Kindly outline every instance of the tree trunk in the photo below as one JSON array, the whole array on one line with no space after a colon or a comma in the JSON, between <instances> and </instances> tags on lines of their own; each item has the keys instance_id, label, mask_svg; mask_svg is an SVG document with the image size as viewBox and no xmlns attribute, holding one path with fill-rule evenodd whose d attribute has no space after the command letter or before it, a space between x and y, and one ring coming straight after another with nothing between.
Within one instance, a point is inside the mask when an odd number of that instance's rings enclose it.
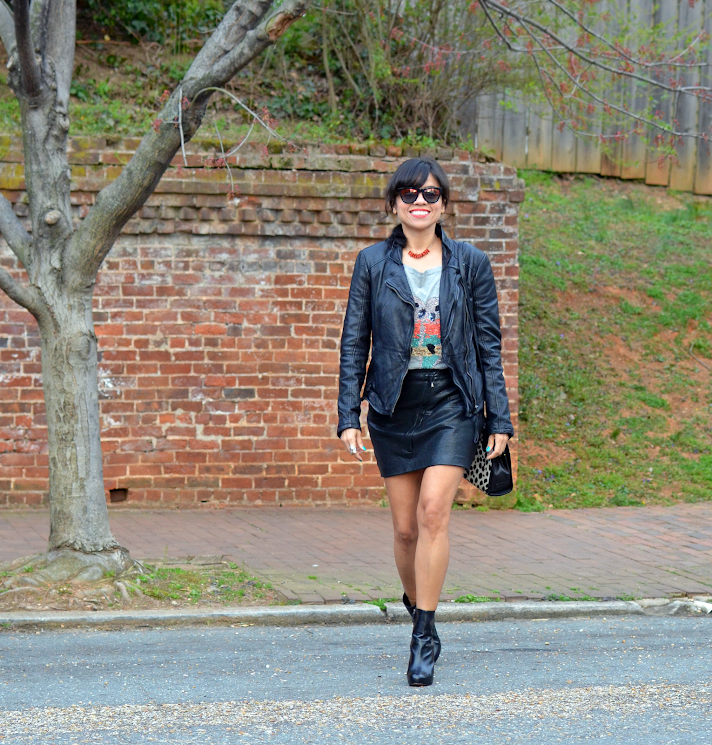
<instances>
[{"instance_id":1,"label":"tree trunk","mask_svg":"<svg viewBox=\"0 0 712 745\"><path fill-rule=\"evenodd\" d=\"M53 5L54 12L66 14L64 32L70 41L54 36L50 28L46 37L37 34L34 41L46 43L45 57L37 56L24 40L25 54L10 66L10 80L20 104L25 162L25 182L29 200L33 249L25 261L29 282L37 300L34 310L41 334L42 368L49 448L50 537L45 571L48 579L95 578L107 570L121 572L132 564L127 550L119 546L111 534L104 489L99 418L97 370L97 342L92 319L92 297L95 275L82 282L73 281L66 265L66 255L74 233L70 201L70 171L67 155L69 85L72 73L74 17L72 2L65 6ZM18 0L17 9L26 11L26 0Z\"/></svg>"},{"instance_id":2,"label":"tree trunk","mask_svg":"<svg viewBox=\"0 0 712 745\"><path fill-rule=\"evenodd\" d=\"M106 571L120 572L132 566L128 551L117 544L111 533L104 489L99 419L97 369L97 342L92 319L92 295L95 276L77 284L69 274L65 258L74 233L70 201L70 172L67 155L68 108L68 83L62 84L61 73L49 66L45 73L45 82L35 96L18 96L22 115L26 189L29 199L33 249L27 268L30 285L41 299L41 312L36 313L41 336L42 368L49 446L50 535L47 559L49 563L42 571L52 580L69 578L96 579Z\"/></svg>"},{"instance_id":3,"label":"tree trunk","mask_svg":"<svg viewBox=\"0 0 712 745\"><path fill-rule=\"evenodd\" d=\"M92 324L91 298L59 296L53 305L53 324L40 324L42 347L42 372L49 440L50 526L49 551L68 549L84 552L111 551L119 548L110 531L103 479L97 380L97 340Z\"/></svg>"},{"instance_id":4,"label":"tree trunk","mask_svg":"<svg viewBox=\"0 0 712 745\"><path fill-rule=\"evenodd\" d=\"M116 543L110 530L104 490L98 402L97 341L92 322L92 295L99 268L125 224L152 192L184 140L189 140L200 125L210 96L264 49L276 41L307 8L307 0L284 0L276 13L266 18L274 0L236 0L197 56L180 86L172 93L157 120L120 176L101 191L92 209L76 231L73 224L70 199L71 175L67 157L68 109L73 68L75 29L75 0L14 0L12 10L0 0L0 37L9 54L8 81L17 96L21 112L26 188L30 210L31 236L17 218L8 200L0 195L0 230L27 272L28 282L18 282L0 266L0 288L34 315L40 327L43 378L49 446L50 522L49 553L40 559L44 567L32 577L46 580L99 579L106 570L118 573L133 566L127 550Z\"/></svg>"},{"instance_id":5,"label":"tree trunk","mask_svg":"<svg viewBox=\"0 0 712 745\"><path fill-rule=\"evenodd\" d=\"M42 353L42 373L49 440L50 528L49 545L50 551L66 548L85 552L112 550L118 547L109 529L109 517L104 492L99 421L99 389L97 383L97 343L91 316L91 298L59 297L52 308L55 323L48 328L41 323Z\"/></svg>"}]
</instances>

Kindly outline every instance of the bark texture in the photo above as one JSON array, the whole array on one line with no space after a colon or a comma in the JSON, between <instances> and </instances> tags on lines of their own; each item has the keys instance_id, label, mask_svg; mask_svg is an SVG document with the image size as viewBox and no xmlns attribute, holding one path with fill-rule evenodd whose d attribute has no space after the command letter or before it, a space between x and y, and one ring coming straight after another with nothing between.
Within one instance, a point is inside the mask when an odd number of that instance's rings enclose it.
<instances>
[{"instance_id":1,"label":"bark texture","mask_svg":"<svg viewBox=\"0 0 712 745\"><path fill-rule=\"evenodd\" d=\"M306 10L307 1L287 0L269 17L272 0L237 0L198 55L181 85L171 95L158 117L163 122L157 131L149 130L120 176L97 196L96 202L78 229L73 228L70 207L70 172L67 155L69 91L73 72L76 0L14 0L12 7L0 0L0 37L8 53L9 82L20 104L31 235L23 228L6 199L0 196L0 231L27 272L29 281L21 284L0 266L0 288L37 318L41 337L43 382L49 438L50 554L53 564L43 569L47 574L87 577L87 565L121 571L131 564L127 551L118 545L111 534L103 482L97 374L97 342L92 319L92 295L98 271L124 225L147 200L180 147L181 133L176 124L180 116L186 142L200 126L211 92L203 89L224 85L235 73L271 44Z\"/></svg>"},{"instance_id":2,"label":"bark texture","mask_svg":"<svg viewBox=\"0 0 712 745\"><path fill-rule=\"evenodd\" d=\"M55 323L42 331L42 369L49 440L50 512L49 550L70 549L86 552L113 550L118 547L110 532L103 480L97 378L97 339L94 333L91 315L91 296L85 299L69 296L62 298L63 306L60 311L56 303L53 313Z\"/></svg>"}]
</instances>

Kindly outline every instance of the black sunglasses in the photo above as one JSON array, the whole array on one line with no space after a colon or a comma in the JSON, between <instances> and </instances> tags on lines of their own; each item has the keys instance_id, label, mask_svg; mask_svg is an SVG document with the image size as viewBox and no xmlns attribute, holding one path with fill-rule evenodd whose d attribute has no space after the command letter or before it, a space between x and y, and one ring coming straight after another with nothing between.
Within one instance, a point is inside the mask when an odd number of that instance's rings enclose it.
<instances>
[{"instance_id":1,"label":"black sunglasses","mask_svg":"<svg viewBox=\"0 0 712 745\"><path fill-rule=\"evenodd\" d=\"M405 187L398 190L398 194L403 202L407 204L412 204L416 202L418 195L422 193L425 201L430 204L436 203L440 198L442 193L442 189L438 187L427 187L421 188L409 187Z\"/></svg>"}]
</instances>

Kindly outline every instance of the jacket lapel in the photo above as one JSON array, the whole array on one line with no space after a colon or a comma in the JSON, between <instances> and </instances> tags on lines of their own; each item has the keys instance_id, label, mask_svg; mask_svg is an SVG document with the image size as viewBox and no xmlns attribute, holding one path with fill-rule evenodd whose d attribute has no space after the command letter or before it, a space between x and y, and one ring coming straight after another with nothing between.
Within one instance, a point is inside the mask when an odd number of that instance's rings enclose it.
<instances>
[{"instance_id":1,"label":"jacket lapel","mask_svg":"<svg viewBox=\"0 0 712 745\"><path fill-rule=\"evenodd\" d=\"M444 340L451 327L453 319L453 310L459 300L461 289L458 281L459 275L459 262L455 244L442 231L441 235L443 251L442 273L440 283L440 296L439 300L442 338Z\"/></svg>"},{"instance_id":2,"label":"jacket lapel","mask_svg":"<svg viewBox=\"0 0 712 745\"><path fill-rule=\"evenodd\" d=\"M385 284L392 290L396 292L403 301L415 307L415 303L410 286L407 279L404 268L401 255L402 247L392 240L388 253L389 261L389 271L386 277Z\"/></svg>"}]
</instances>

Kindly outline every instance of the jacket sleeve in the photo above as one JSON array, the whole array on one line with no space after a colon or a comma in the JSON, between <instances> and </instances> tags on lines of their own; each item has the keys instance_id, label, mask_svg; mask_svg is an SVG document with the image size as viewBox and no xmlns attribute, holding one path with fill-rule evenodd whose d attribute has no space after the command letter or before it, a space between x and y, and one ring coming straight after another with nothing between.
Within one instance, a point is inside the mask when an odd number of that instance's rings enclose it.
<instances>
[{"instance_id":1,"label":"jacket sleeve","mask_svg":"<svg viewBox=\"0 0 712 745\"><path fill-rule=\"evenodd\" d=\"M475 320L477 331L478 354L482 369L486 410L486 434L505 433L513 437L514 431L510 414L501 357L501 331L496 286L489 258L484 254L475 271L473 293L475 308Z\"/></svg>"},{"instance_id":2,"label":"jacket sleeve","mask_svg":"<svg viewBox=\"0 0 712 745\"><path fill-rule=\"evenodd\" d=\"M371 342L371 315L370 274L363 253L358 253L352 277L341 339L338 408L338 424L337 435L347 428L360 429L361 394Z\"/></svg>"}]
</instances>

